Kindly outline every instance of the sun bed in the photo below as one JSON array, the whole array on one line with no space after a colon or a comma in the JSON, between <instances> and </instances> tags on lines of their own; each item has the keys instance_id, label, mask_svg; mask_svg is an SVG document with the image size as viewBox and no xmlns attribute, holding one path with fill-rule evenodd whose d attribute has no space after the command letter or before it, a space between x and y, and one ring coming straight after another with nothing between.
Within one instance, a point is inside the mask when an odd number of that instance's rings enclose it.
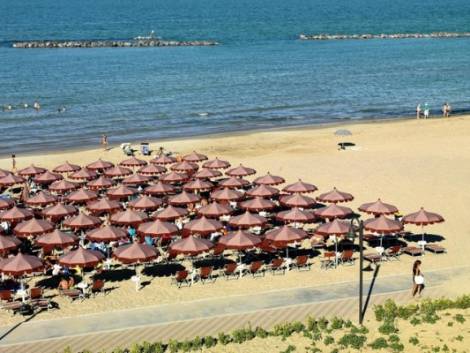
<instances>
[{"instance_id":1,"label":"sun bed","mask_svg":"<svg viewBox=\"0 0 470 353\"><path fill-rule=\"evenodd\" d=\"M445 248L440 245L436 244L426 244L424 249L434 253L439 254L446 253L447 251Z\"/></svg>"},{"instance_id":2,"label":"sun bed","mask_svg":"<svg viewBox=\"0 0 470 353\"><path fill-rule=\"evenodd\" d=\"M177 271L175 276L172 279L172 284L175 283L179 289L184 284L188 286L191 286L191 281L188 281L188 276L189 274L187 270L180 270L182 271Z\"/></svg>"},{"instance_id":3,"label":"sun bed","mask_svg":"<svg viewBox=\"0 0 470 353\"><path fill-rule=\"evenodd\" d=\"M9 302L2 304L1 308L5 310L10 311L14 316L20 310L22 305L21 301L11 301L13 302Z\"/></svg>"},{"instance_id":4,"label":"sun bed","mask_svg":"<svg viewBox=\"0 0 470 353\"><path fill-rule=\"evenodd\" d=\"M310 270L311 264L308 263L308 257L305 255L300 255L302 256L297 256L294 263L293 262L292 267L294 267L298 269L299 271L304 270Z\"/></svg>"},{"instance_id":5,"label":"sun bed","mask_svg":"<svg viewBox=\"0 0 470 353\"><path fill-rule=\"evenodd\" d=\"M283 274L285 274L286 269L284 265L284 260L281 258L274 258L269 265L269 270L271 271L273 275L276 275L276 273Z\"/></svg>"},{"instance_id":6,"label":"sun bed","mask_svg":"<svg viewBox=\"0 0 470 353\"><path fill-rule=\"evenodd\" d=\"M344 265L354 265L355 261L355 260L353 257L353 250L344 250L341 255L340 259L340 263Z\"/></svg>"},{"instance_id":7,"label":"sun bed","mask_svg":"<svg viewBox=\"0 0 470 353\"><path fill-rule=\"evenodd\" d=\"M82 299L84 298L81 290L77 289L63 289L59 290L60 295L67 297L73 302L74 301L77 299L82 298Z\"/></svg>"},{"instance_id":8,"label":"sun bed","mask_svg":"<svg viewBox=\"0 0 470 353\"><path fill-rule=\"evenodd\" d=\"M413 246L409 246L402 249L403 253L407 254L411 256L419 256L423 254L424 252L424 250L418 247Z\"/></svg>"},{"instance_id":9,"label":"sun bed","mask_svg":"<svg viewBox=\"0 0 470 353\"><path fill-rule=\"evenodd\" d=\"M205 267L201 267L199 273L199 277L203 285L205 282L206 281L214 282L215 281L215 277L212 276L213 268L214 267L206 266Z\"/></svg>"},{"instance_id":10,"label":"sun bed","mask_svg":"<svg viewBox=\"0 0 470 353\"><path fill-rule=\"evenodd\" d=\"M264 270L262 270L263 263L260 261L254 261L256 262L252 262L247 270L248 273L252 274L253 277L259 277L263 276L263 278L265 274Z\"/></svg>"},{"instance_id":11,"label":"sun bed","mask_svg":"<svg viewBox=\"0 0 470 353\"><path fill-rule=\"evenodd\" d=\"M396 246L391 246L391 247L385 250L384 255L387 260L400 260L399 256L401 255L402 249L400 245L394 245Z\"/></svg>"},{"instance_id":12,"label":"sun bed","mask_svg":"<svg viewBox=\"0 0 470 353\"><path fill-rule=\"evenodd\" d=\"M364 254L364 259L370 262L375 264L376 263L381 261L382 260L382 256L380 254L376 253L367 253L369 254Z\"/></svg>"},{"instance_id":13,"label":"sun bed","mask_svg":"<svg viewBox=\"0 0 470 353\"><path fill-rule=\"evenodd\" d=\"M232 278L237 279L241 276L240 275L239 271L237 271L237 267L238 267L237 263L234 262L232 263L225 264L222 274L225 278L227 280L231 279Z\"/></svg>"}]
</instances>

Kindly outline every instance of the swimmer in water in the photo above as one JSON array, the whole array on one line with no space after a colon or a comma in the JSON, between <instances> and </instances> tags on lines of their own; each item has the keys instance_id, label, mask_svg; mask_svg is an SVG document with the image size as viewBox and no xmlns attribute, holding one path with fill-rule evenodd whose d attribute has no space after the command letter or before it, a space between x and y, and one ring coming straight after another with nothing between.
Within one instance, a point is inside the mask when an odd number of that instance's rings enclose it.
<instances>
[{"instance_id":1,"label":"swimmer in water","mask_svg":"<svg viewBox=\"0 0 470 353\"><path fill-rule=\"evenodd\" d=\"M37 111L38 111L42 108L41 107L38 101L35 101L33 105L33 108Z\"/></svg>"},{"instance_id":2,"label":"swimmer in water","mask_svg":"<svg viewBox=\"0 0 470 353\"><path fill-rule=\"evenodd\" d=\"M65 106L62 106L58 108L58 113L62 113L66 111L66 110Z\"/></svg>"},{"instance_id":3,"label":"swimmer in water","mask_svg":"<svg viewBox=\"0 0 470 353\"><path fill-rule=\"evenodd\" d=\"M30 106L26 103L22 103L21 105L23 109L26 109Z\"/></svg>"}]
</instances>

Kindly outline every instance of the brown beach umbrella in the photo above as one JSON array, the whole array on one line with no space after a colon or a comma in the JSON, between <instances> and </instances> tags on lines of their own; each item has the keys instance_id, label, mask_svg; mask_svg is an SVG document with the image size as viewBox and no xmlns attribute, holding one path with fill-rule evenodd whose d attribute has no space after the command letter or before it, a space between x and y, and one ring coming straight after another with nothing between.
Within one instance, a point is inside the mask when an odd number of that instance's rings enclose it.
<instances>
[{"instance_id":1,"label":"brown beach umbrella","mask_svg":"<svg viewBox=\"0 0 470 353\"><path fill-rule=\"evenodd\" d=\"M323 202L336 203L352 201L355 198L351 194L337 190L335 186L330 192L324 193L318 196L317 199L318 201Z\"/></svg>"},{"instance_id":2,"label":"brown beach umbrella","mask_svg":"<svg viewBox=\"0 0 470 353\"><path fill-rule=\"evenodd\" d=\"M41 235L50 232L54 229L54 225L48 221L44 220L34 219L29 219L31 220L26 220L22 222L15 226L14 230L14 234L18 237L24 237Z\"/></svg>"},{"instance_id":3,"label":"brown beach umbrella","mask_svg":"<svg viewBox=\"0 0 470 353\"><path fill-rule=\"evenodd\" d=\"M327 219L342 218L346 217L352 214L353 212L350 208L341 206L339 206L334 203L330 205L325 207L320 208L314 211L314 214L318 217Z\"/></svg>"},{"instance_id":4,"label":"brown beach umbrella","mask_svg":"<svg viewBox=\"0 0 470 353\"><path fill-rule=\"evenodd\" d=\"M177 163L176 163L171 166L170 169L177 172L192 173L196 171L199 168L197 164L185 161Z\"/></svg>"},{"instance_id":5,"label":"brown beach umbrella","mask_svg":"<svg viewBox=\"0 0 470 353\"><path fill-rule=\"evenodd\" d=\"M260 177L256 178L253 182L254 184L261 185L277 185L281 184L285 182L285 179L279 176L271 175L269 171L267 174L267 175Z\"/></svg>"},{"instance_id":6,"label":"brown beach umbrella","mask_svg":"<svg viewBox=\"0 0 470 353\"><path fill-rule=\"evenodd\" d=\"M206 155L198 153L195 151L193 151L193 152L187 155L183 156L183 161L192 162L200 162L206 160L208 160L208 158Z\"/></svg>"},{"instance_id":7,"label":"brown beach umbrella","mask_svg":"<svg viewBox=\"0 0 470 353\"><path fill-rule=\"evenodd\" d=\"M158 165L163 165L172 164L176 162L176 158L162 154L163 155L158 156L158 157L151 160L150 159L150 163Z\"/></svg>"},{"instance_id":8,"label":"brown beach umbrella","mask_svg":"<svg viewBox=\"0 0 470 353\"><path fill-rule=\"evenodd\" d=\"M212 169L204 168L200 170L193 174L193 178L198 179L209 179L222 176L222 174L221 172L214 169Z\"/></svg>"},{"instance_id":9,"label":"brown beach umbrella","mask_svg":"<svg viewBox=\"0 0 470 353\"><path fill-rule=\"evenodd\" d=\"M293 194L298 193L310 193L315 191L319 189L315 186L315 185L303 182L300 178L296 183L290 184L283 188L283 191L289 193Z\"/></svg>"},{"instance_id":10,"label":"brown beach umbrella","mask_svg":"<svg viewBox=\"0 0 470 353\"><path fill-rule=\"evenodd\" d=\"M312 198L303 195L299 193L298 193L290 195L284 196L280 198L280 203L285 206L290 207L310 208L315 205L316 201Z\"/></svg>"},{"instance_id":11,"label":"brown beach umbrella","mask_svg":"<svg viewBox=\"0 0 470 353\"><path fill-rule=\"evenodd\" d=\"M0 198L0 210L5 210L11 208L15 205L15 203L12 199L6 198Z\"/></svg>"},{"instance_id":12,"label":"brown beach umbrella","mask_svg":"<svg viewBox=\"0 0 470 353\"><path fill-rule=\"evenodd\" d=\"M97 199L98 197L96 193L96 192L82 188L69 194L66 198L68 202L72 202L77 204L81 204L89 202Z\"/></svg>"},{"instance_id":13,"label":"brown beach umbrella","mask_svg":"<svg viewBox=\"0 0 470 353\"><path fill-rule=\"evenodd\" d=\"M351 229L351 225L350 222L337 219L334 219L332 222L328 222L320 225L315 231L315 233L324 236L336 235L337 236L344 235L349 233Z\"/></svg>"},{"instance_id":14,"label":"brown beach umbrella","mask_svg":"<svg viewBox=\"0 0 470 353\"><path fill-rule=\"evenodd\" d=\"M71 205L67 205L62 203L58 203L54 205L46 208L42 211L42 215L45 217L50 219L54 221L63 219L64 218L72 215L76 215L78 213L78 209Z\"/></svg>"},{"instance_id":15,"label":"brown beach umbrella","mask_svg":"<svg viewBox=\"0 0 470 353\"><path fill-rule=\"evenodd\" d=\"M120 199L127 198L134 195L135 194L137 194L137 190L133 188L128 187L124 185L121 185L116 188L111 189L107 191L107 196L113 199Z\"/></svg>"},{"instance_id":16,"label":"brown beach umbrella","mask_svg":"<svg viewBox=\"0 0 470 353\"><path fill-rule=\"evenodd\" d=\"M276 218L281 221L286 222L305 223L309 223L313 221L315 216L311 213L300 209L295 207L289 210L277 213Z\"/></svg>"},{"instance_id":17,"label":"brown beach umbrella","mask_svg":"<svg viewBox=\"0 0 470 353\"><path fill-rule=\"evenodd\" d=\"M6 170L0 169L0 178L2 178L6 176L11 174L10 172Z\"/></svg>"},{"instance_id":18,"label":"brown beach umbrella","mask_svg":"<svg viewBox=\"0 0 470 353\"><path fill-rule=\"evenodd\" d=\"M129 202L129 208L137 210L146 210L150 211L158 209L163 203L161 199L147 196L148 195L144 195L133 201Z\"/></svg>"},{"instance_id":19,"label":"brown beach umbrella","mask_svg":"<svg viewBox=\"0 0 470 353\"><path fill-rule=\"evenodd\" d=\"M157 253L154 247L147 245L147 244L135 242L131 244L121 246L114 250L114 257L121 262L125 264L129 264L142 263L149 262L157 257Z\"/></svg>"},{"instance_id":20,"label":"brown beach umbrella","mask_svg":"<svg viewBox=\"0 0 470 353\"><path fill-rule=\"evenodd\" d=\"M174 220L185 216L189 213L187 209L183 208L175 207L171 205L169 205L164 209L155 213L154 218L157 219L165 221Z\"/></svg>"},{"instance_id":21,"label":"brown beach umbrella","mask_svg":"<svg viewBox=\"0 0 470 353\"><path fill-rule=\"evenodd\" d=\"M147 165L147 162L144 160L139 159L133 156L131 158L121 161L119 164L124 167L129 167L133 168L140 167Z\"/></svg>"},{"instance_id":22,"label":"brown beach umbrella","mask_svg":"<svg viewBox=\"0 0 470 353\"><path fill-rule=\"evenodd\" d=\"M248 228L258 226L262 226L267 223L267 219L261 216L254 214L253 214L248 211L247 211L241 215L234 217L231 218L229 222L230 225L235 227L242 228Z\"/></svg>"},{"instance_id":23,"label":"brown beach umbrella","mask_svg":"<svg viewBox=\"0 0 470 353\"><path fill-rule=\"evenodd\" d=\"M183 185L184 190L193 192L196 191L209 191L213 188L213 184L211 182L202 180L201 179L198 179L191 181Z\"/></svg>"},{"instance_id":24,"label":"brown beach umbrella","mask_svg":"<svg viewBox=\"0 0 470 353\"><path fill-rule=\"evenodd\" d=\"M360 206L359 210L366 213L377 215L389 215L398 212L398 208L393 205L382 202L380 198L377 201L369 203L365 203Z\"/></svg>"},{"instance_id":25,"label":"brown beach umbrella","mask_svg":"<svg viewBox=\"0 0 470 353\"><path fill-rule=\"evenodd\" d=\"M19 176L33 177L35 176L43 173L46 172L46 169L41 167L34 166L32 163L30 166L25 168L18 171Z\"/></svg>"},{"instance_id":26,"label":"brown beach umbrella","mask_svg":"<svg viewBox=\"0 0 470 353\"><path fill-rule=\"evenodd\" d=\"M18 253L16 256L4 259L0 263L0 272L4 274L16 277L35 272L37 272L43 269L43 264L39 258L35 256Z\"/></svg>"},{"instance_id":27,"label":"brown beach umbrella","mask_svg":"<svg viewBox=\"0 0 470 353\"><path fill-rule=\"evenodd\" d=\"M127 232L121 228L113 226L108 225L108 226L101 227L87 232L86 237L88 240L96 242L109 242L118 241L127 238Z\"/></svg>"},{"instance_id":28,"label":"brown beach umbrella","mask_svg":"<svg viewBox=\"0 0 470 353\"><path fill-rule=\"evenodd\" d=\"M228 161L220 160L216 157L215 159L207 161L203 165L204 168L213 169L225 169L230 167L231 166L229 162Z\"/></svg>"},{"instance_id":29,"label":"brown beach umbrella","mask_svg":"<svg viewBox=\"0 0 470 353\"><path fill-rule=\"evenodd\" d=\"M121 166L117 166L109 168L105 170L104 171L104 175L111 178L115 178L113 177L119 178L127 176L133 174L132 170L129 169Z\"/></svg>"},{"instance_id":30,"label":"brown beach umbrella","mask_svg":"<svg viewBox=\"0 0 470 353\"><path fill-rule=\"evenodd\" d=\"M198 234L202 236L205 236L218 231L222 229L223 225L219 221L212 219L207 218L203 215L202 217L191 221L184 225L185 230L189 231L190 234Z\"/></svg>"},{"instance_id":31,"label":"brown beach umbrella","mask_svg":"<svg viewBox=\"0 0 470 353\"><path fill-rule=\"evenodd\" d=\"M100 176L100 177L87 183L87 187L92 190L98 190L107 189L113 187L114 183L113 180L104 176Z\"/></svg>"},{"instance_id":32,"label":"brown beach umbrella","mask_svg":"<svg viewBox=\"0 0 470 353\"><path fill-rule=\"evenodd\" d=\"M99 170L103 170L114 167L114 164L110 162L102 160L103 159L98 159L98 160L92 163L88 164L86 168L96 171Z\"/></svg>"},{"instance_id":33,"label":"brown beach umbrella","mask_svg":"<svg viewBox=\"0 0 470 353\"><path fill-rule=\"evenodd\" d=\"M412 224L417 225L422 227L422 241L424 241L424 229L423 231L424 226L433 224L438 223L444 222L444 218L440 215L436 213L425 211L422 206L418 212L412 213L403 217L402 222L405 224Z\"/></svg>"},{"instance_id":34,"label":"brown beach umbrella","mask_svg":"<svg viewBox=\"0 0 470 353\"><path fill-rule=\"evenodd\" d=\"M34 181L39 184L43 184L46 185L56 181L61 180L63 179L62 175L50 172L51 171L47 171L43 173L36 176L35 175Z\"/></svg>"},{"instance_id":35,"label":"brown beach umbrella","mask_svg":"<svg viewBox=\"0 0 470 353\"><path fill-rule=\"evenodd\" d=\"M80 170L69 175L69 179L83 181L88 181L97 178L97 173L93 170L85 168L80 169Z\"/></svg>"},{"instance_id":36,"label":"brown beach umbrella","mask_svg":"<svg viewBox=\"0 0 470 353\"><path fill-rule=\"evenodd\" d=\"M77 165L71 164L67 161L65 163L58 166L53 169L53 172L58 173L72 173L80 170L81 168L81 167Z\"/></svg>"},{"instance_id":37,"label":"brown beach umbrella","mask_svg":"<svg viewBox=\"0 0 470 353\"><path fill-rule=\"evenodd\" d=\"M137 233L142 236L159 237L167 238L172 236L178 234L179 230L176 225L172 223L159 220L140 224L137 230Z\"/></svg>"},{"instance_id":38,"label":"brown beach umbrella","mask_svg":"<svg viewBox=\"0 0 470 353\"><path fill-rule=\"evenodd\" d=\"M383 215L379 216L379 217L371 219L364 221L364 229L375 233L382 234L389 234L399 232L403 229L403 224L399 221L393 220L388 218Z\"/></svg>"},{"instance_id":39,"label":"brown beach umbrella","mask_svg":"<svg viewBox=\"0 0 470 353\"><path fill-rule=\"evenodd\" d=\"M199 202L201 199L201 197L195 194L184 191L181 193L176 195L169 198L169 204L176 206L182 205L193 204Z\"/></svg>"},{"instance_id":40,"label":"brown beach umbrella","mask_svg":"<svg viewBox=\"0 0 470 353\"><path fill-rule=\"evenodd\" d=\"M253 197L259 196L257 197L272 197L278 194L279 190L273 187L265 185L260 185L247 191L246 194Z\"/></svg>"},{"instance_id":41,"label":"brown beach umbrella","mask_svg":"<svg viewBox=\"0 0 470 353\"><path fill-rule=\"evenodd\" d=\"M83 213L79 213L77 216L71 217L66 219L63 223L64 227L70 228L75 230L90 229L98 227L101 223L101 220L98 218L93 216L87 215Z\"/></svg>"},{"instance_id":42,"label":"brown beach umbrella","mask_svg":"<svg viewBox=\"0 0 470 353\"><path fill-rule=\"evenodd\" d=\"M241 164L239 166L231 169L226 172L226 175L236 177L242 177L256 174L256 170L252 168L246 167Z\"/></svg>"},{"instance_id":43,"label":"brown beach umbrella","mask_svg":"<svg viewBox=\"0 0 470 353\"><path fill-rule=\"evenodd\" d=\"M49 191L61 194L77 189L79 186L78 184L65 180L60 180L50 184L48 188Z\"/></svg>"},{"instance_id":44,"label":"brown beach umbrella","mask_svg":"<svg viewBox=\"0 0 470 353\"><path fill-rule=\"evenodd\" d=\"M94 214L111 213L121 210L122 207L120 203L114 200L110 200L106 198L102 198L102 199L88 203L86 207L90 212Z\"/></svg>"},{"instance_id":45,"label":"brown beach umbrella","mask_svg":"<svg viewBox=\"0 0 470 353\"><path fill-rule=\"evenodd\" d=\"M287 244L300 241L304 239L308 236L304 230L291 227L291 226L284 225L284 226L272 230L266 233L265 238L267 240L274 243L278 247L282 247L287 245Z\"/></svg>"},{"instance_id":46,"label":"brown beach umbrella","mask_svg":"<svg viewBox=\"0 0 470 353\"><path fill-rule=\"evenodd\" d=\"M210 196L213 200L220 201L237 201L243 198L243 194L242 193L228 188L223 188L225 189L213 191Z\"/></svg>"},{"instance_id":47,"label":"brown beach umbrella","mask_svg":"<svg viewBox=\"0 0 470 353\"><path fill-rule=\"evenodd\" d=\"M62 266L73 267L77 266L82 267L93 267L97 265L100 261L104 259L104 255L98 251L90 250L79 247L77 250L73 250L60 257L59 262Z\"/></svg>"},{"instance_id":48,"label":"brown beach umbrella","mask_svg":"<svg viewBox=\"0 0 470 353\"><path fill-rule=\"evenodd\" d=\"M178 183L186 181L189 178L187 174L185 173L178 173L173 171L173 172L168 173L161 176L160 176L159 180L162 182L167 183Z\"/></svg>"},{"instance_id":49,"label":"brown beach umbrella","mask_svg":"<svg viewBox=\"0 0 470 353\"><path fill-rule=\"evenodd\" d=\"M196 255L209 250L214 246L213 243L206 239L199 238L192 236L190 236L176 241L170 245L170 250L175 253L189 255Z\"/></svg>"},{"instance_id":50,"label":"brown beach umbrella","mask_svg":"<svg viewBox=\"0 0 470 353\"><path fill-rule=\"evenodd\" d=\"M160 180L159 182L144 189L144 193L150 195L166 195L175 193L176 190L172 185L163 183Z\"/></svg>"},{"instance_id":51,"label":"brown beach umbrella","mask_svg":"<svg viewBox=\"0 0 470 353\"><path fill-rule=\"evenodd\" d=\"M25 203L30 206L36 206L34 207L50 205L56 203L58 200L56 196L50 194L43 191L38 192L36 195L25 200Z\"/></svg>"},{"instance_id":52,"label":"brown beach umbrella","mask_svg":"<svg viewBox=\"0 0 470 353\"><path fill-rule=\"evenodd\" d=\"M16 249L21 243L21 241L15 237L11 236L0 236L0 254L5 254L12 250Z\"/></svg>"},{"instance_id":53,"label":"brown beach umbrella","mask_svg":"<svg viewBox=\"0 0 470 353\"><path fill-rule=\"evenodd\" d=\"M123 179L122 183L126 185L135 185L135 186L147 184L151 179L149 176L142 175L138 174L134 174L130 176Z\"/></svg>"},{"instance_id":54,"label":"brown beach umbrella","mask_svg":"<svg viewBox=\"0 0 470 353\"><path fill-rule=\"evenodd\" d=\"M146 221L148 218L146 214L142 212L134 211L136 210L127 209L127 210L119 212L116 213L111 216L110 221L113 224L115 224L123 226L136 226Z\"/></svg>"},{"instance_id":55,"label":"brown beach umbrella","mask_svg":"<svg viewBox=\"0 0 470 353\"><path fill-rule=\"evenodd\" d=\"M219 182L219 185L226 188L231 188L240 189L245 187L246 186L250 185L250 181L243 179L239 177L231 177L226 179Z\"/></svg>"},{"instance_id":56,"label":"brown beach umbrella","mask_svg":"<svg viewBox=\"0 0 470 353\"><path fill-rule=\"evenodd\" d=\"M165 167L157 165L151 164L149 164L139 169L137 173L141 175L150 176L156 176L166 172L167 170Z\"/></svg>"},{"instance_id":57,"label":"brown beach umbrella","mask_svg":"<svg viewBox=\"0 0 470 353\"><path fill-rule=\"evenodd\" d=\"M41 236L36 239L36 244L44 248L56 247L65 248L69 246L73 245L79 240L75 235L66 233L56 229L56 230Z\"/></svg>"},{"instance_id":58,"label":"brown beach umbrella","mask_svg":"<svg viewBox=\"0 0 470 353\"><path fill-rule=\"evenodd\" d=\"M275 208L276 206L272 201L265 199L261 197L256 197L254 198L240 203L240 207L243 209L250 211L258 212L264 210L271 210Z\"/></svg>"},{"instance_id":59,"label":"brown beach umbrella","mask_svg":"<svg viewBox=\"0 0 470 353\"><path fill-rule=\"evenodd\" d=\"M224 204L216 203L218 202L213 202L203 207L202 207L197 210L198 214L211 218L218 218L222 216L231 214L234 210L229 206Z\"/></svg>"},{"instance_id":60,"label":"brown beach umbrella","mask_svg":"<svg viewBox=\"0 0 470 353\"><path fill-rule=\"evenodd\" d=\"M261 243L261 239L257 236L245 231L237 230L236 232L232 232L227 235L223 236L219 239L219 244L221 244L227 249L240 250L244 250L256 247L258 245Z\"/></svg>"},{"instance_id":61,"label":"brown beach umbrella","mask_svg":"<svg viewBox=\"0 0 470 353\"><path fill-rule=\"evenodd\" d=\"M19 176L13 175L14 174L9 174L1 178L0 179L0 186L4 187L8 187L13 186L19 184L21 184L25 182L25 179Z\"/></svg>"},{"instance_id":62,"label":"brown beach umbrella","mask_svg":"<svg viewBox=\"0 0 470 353\"><path fill-rule=\"evenodd\" d=\"M9 222L13 224L15 224L24 220L30 219L33 218L33 213L31 210L22 208L17 208L19 207L15 206L14 207L2 213L0 213L0 220L3 221Z\"/></svg>"}]
</instances>

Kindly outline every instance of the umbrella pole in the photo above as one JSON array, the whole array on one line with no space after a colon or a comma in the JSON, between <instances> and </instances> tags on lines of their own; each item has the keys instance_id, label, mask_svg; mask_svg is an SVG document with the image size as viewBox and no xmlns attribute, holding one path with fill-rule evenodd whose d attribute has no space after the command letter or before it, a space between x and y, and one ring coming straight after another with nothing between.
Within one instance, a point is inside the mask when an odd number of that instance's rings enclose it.
<instances>
[{"instance_id":1,"label":"umbrella pole","mask_svg":"<svg viewBox=\"0 0 470 353\"><path fill-rule=\"evenodd\" d=\"M335 245L335 268L337 268L338 264L338 254L337 256L338 250L338 248L337 239L335 235L335 241L334 239Z\"/></svg>"}]
</instances>

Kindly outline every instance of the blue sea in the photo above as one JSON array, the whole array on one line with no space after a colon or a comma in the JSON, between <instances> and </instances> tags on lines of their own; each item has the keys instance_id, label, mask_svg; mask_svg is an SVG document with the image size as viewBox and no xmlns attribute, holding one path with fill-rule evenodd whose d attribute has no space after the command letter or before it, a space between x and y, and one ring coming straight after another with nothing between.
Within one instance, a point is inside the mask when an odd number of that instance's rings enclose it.
<instances>
[{"instance_id":1,"label":"blue sea","mask_svg":"<svg viewBox=\"0 0 470 353\"><path fill-rule=\"evenodd\" d=\"M299 33L318 34L397 33L445 31L454 32L470 31L470 0L335 0L66 0L0 0L0 105L11 104L16 108L10 112L0 112L0 154L82 147L98 144L100 134L106 133L111 143L162 139L224 132L364 119L382 119L414 114L416 103L428 103L437 115L443 102L449 101L456 111L470 111L470 39L424 39L345 41L299 41ZM152 30L164 39L187 40L216 40L222 45L211 47L59 49L11 49L12 41L43 39L125 39L147 34ZM17 107L24 102L32 104L36 99L43 105L40 112ZM60 106L66 106L66 112L58 113Z\"/></svg>"}]
</instances>

